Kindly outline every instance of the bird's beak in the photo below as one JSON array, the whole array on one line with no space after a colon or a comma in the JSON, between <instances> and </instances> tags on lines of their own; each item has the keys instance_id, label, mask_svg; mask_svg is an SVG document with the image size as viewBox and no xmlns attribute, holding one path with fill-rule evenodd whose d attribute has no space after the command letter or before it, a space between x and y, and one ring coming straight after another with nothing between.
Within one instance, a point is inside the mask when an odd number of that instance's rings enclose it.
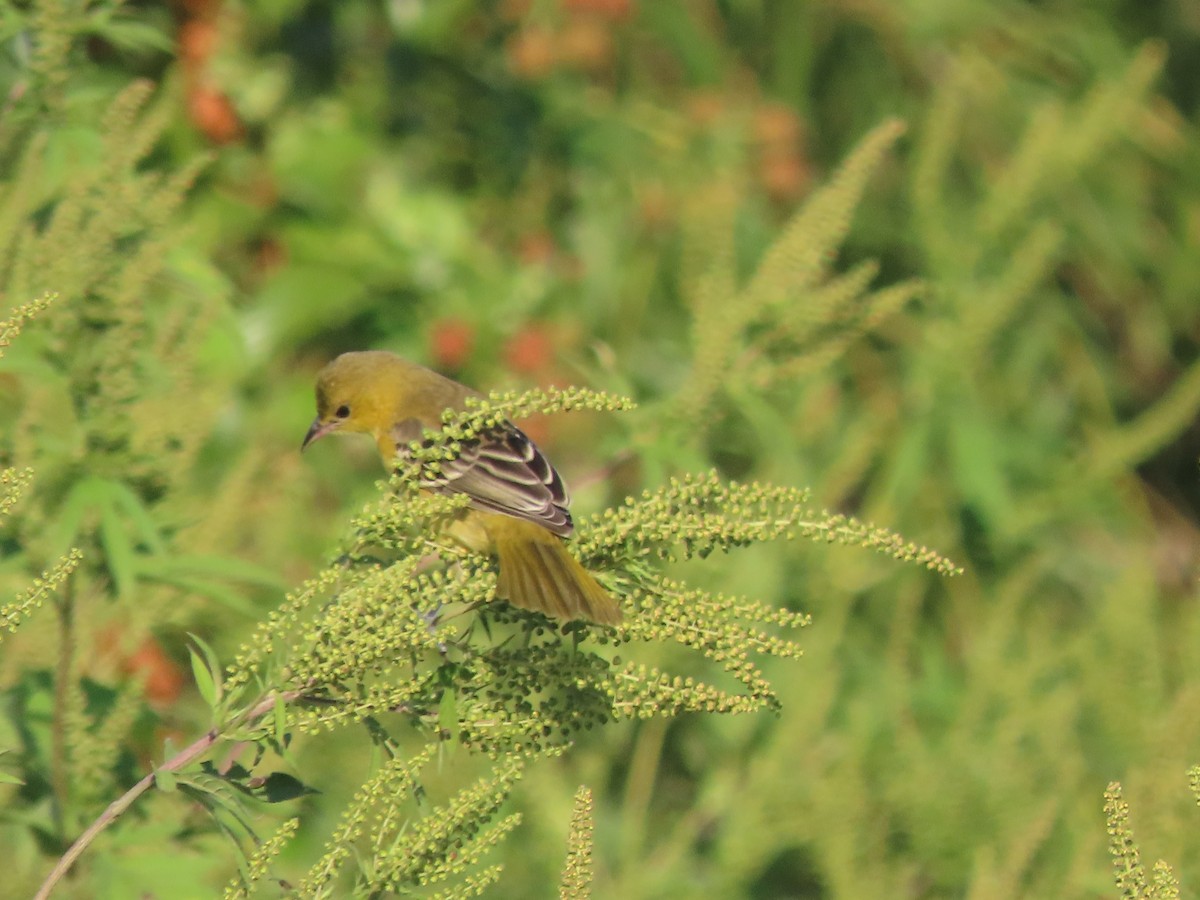
<instances>
[{"instance_id":1,"label":"bird's beak","mask_svg":"<svg viewBox=\"0 0 1200 900\"><path fill-rule=\"evenodd\" d=\"M304 439L301 448L301 452L308 447L311 443L335 430L339 424L337 420L323 423L319 417L314 420L307 433Z\"/></svg>"}]
</instances>

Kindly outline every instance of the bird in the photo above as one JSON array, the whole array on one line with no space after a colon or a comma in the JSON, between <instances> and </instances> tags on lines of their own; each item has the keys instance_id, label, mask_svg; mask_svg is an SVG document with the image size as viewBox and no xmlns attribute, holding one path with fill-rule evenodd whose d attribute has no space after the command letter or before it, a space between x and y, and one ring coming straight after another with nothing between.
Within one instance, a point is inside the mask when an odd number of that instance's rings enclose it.
<instances>
[{"instance_id":1,"label":"bird","mask_svg":"<svg viewBox=\"0 0 1200 900\"><path fill-rule=\"evenodd\" d=\"M462 452L454 459L442 463L438 475L422 474L421 488L440 494L464 494L470 499L465 514L452 535L473 549L494 553L499 563L496 596L522 608L538 611L561 620L584 620L603 625L617 625L622 618L618 604L570 553L563 541L574 532L567 489L560 475L528 436L507 420L459 444ZM409 455L411 442L422 439L426 429L441 430L443 411L463 409L467 399L482 396L472 389L386 350L343 352L318 372L315 390L317 413L302 443L301 450L329 434L364 433L373 437L386 467L402 463Z\"/></svg>"}]
</instances>

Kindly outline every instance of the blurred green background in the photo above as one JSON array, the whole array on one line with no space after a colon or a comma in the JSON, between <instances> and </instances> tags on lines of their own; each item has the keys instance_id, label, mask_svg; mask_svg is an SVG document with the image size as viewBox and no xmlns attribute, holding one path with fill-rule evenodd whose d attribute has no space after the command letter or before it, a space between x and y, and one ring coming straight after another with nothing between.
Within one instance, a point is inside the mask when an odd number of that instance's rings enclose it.
<instances>
[{"instance_id":1,"label":"blurred green background","mask_svg":"<svg viewBox=\"0 0 1200 900\"><path fill-rule=\"evenodd\" d=\"M767 663L784 705L780 717L691 716L612 727L525 776L515 801L526 821L498 852L507 871L494 896L552 897L576 786L597 792L595 896L631 898L1114 897L1102 808L1105 784L1122 780L1145 857L1171 860L1187 887L1200 881L1200 820L1184 772L1200 759L1200 612L1197 608L1200 291L1200 8L1190 0L972 3L857 0L545 0L4 3L0 131L5 200L33 225L55 196L83 196L71 178L122 142L128 126L102 114L133 78L152 80L158 128L137 173L171 172L203 157L183 202L152 223L170 231L144 295L145 334L174 336L105 354L139 353L129 397L149 398L133 416L163 470L134 485L149 525L184 560L166 574L137 563L154 541L101 525L97 552L115 588L80 609L75 666L97 696L133 683L142 701L119 756L91 793L97 812L173 738L178 746L207 727L188 669L185 633L200 633L227 659L280 595L329 561L349 516L374 495L381 472L370 441L319 444L301 458L315 371L343 350L387 347L481 389L575 383L636 397L639 413L536 419L527 428L574 485L577 510L591 513L676 473L716 466L729 477L811 486L818 504L876 521L952 557L967 571L951 581L844 548L782 544L679 567L682 578L813 613L804 660ZM49 254L43 276L13 237L3 263L6 308L51 288L64 295L0 362L4 463L35 467L34 507L5 532L0 587L8 597L53 557L33 536L61 519L74 485L108 445L88 421L78 362L110 324L52 277L74 254ZM803 345L772 342L789 317L821 316L805 293L779 300L770 318L698 324L694 283L720 254L747 280L793 215L872 128L894 117L908 128L871 178L832 267L885 287L919 278L915 300L876 322L829 321ZM211 896L233 871L222 844L159 796L63 896ZM304 825L281 865L303 871L370 763L362 735L346 732L297 747L297 765L323 795L297 802ZM9 715L0 748L38 745L22 731L47 703L56 623L42 611L0 648ZM15 884L32 886L72 833L31 784L9 791L0 845L11 846ZM734 349L715 360L704 353L722 327ZM114 225L111 253L143 238ZM716 373L716 387L697 405L692 385Z\"/></svg>"}]
</instances>

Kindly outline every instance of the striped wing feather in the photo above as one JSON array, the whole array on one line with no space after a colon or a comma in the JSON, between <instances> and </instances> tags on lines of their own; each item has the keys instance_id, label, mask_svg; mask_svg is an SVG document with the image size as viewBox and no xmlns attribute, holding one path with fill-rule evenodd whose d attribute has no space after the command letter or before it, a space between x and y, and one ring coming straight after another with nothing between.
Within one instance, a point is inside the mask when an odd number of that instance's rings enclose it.
<instances>
[{"instance_id":1,"label":"striped wing feather","mask_svg":"<svg viewBox=\"0 0 1200 900\"><path fill-rule=\"evenodd\" d=\"M422 480L422 486L434 491L466 494L472 508L533 522L562 537L568 537L573 531L573 523L568 510L569 498L561 477L532 441L514 425L506 422L476 439L463 442L460 457L442 464L441 477ZM422 438L423 428L417 419L409 419L393 428L399 454L407 456L408 443Z\"/></svg>"}]
</instances>

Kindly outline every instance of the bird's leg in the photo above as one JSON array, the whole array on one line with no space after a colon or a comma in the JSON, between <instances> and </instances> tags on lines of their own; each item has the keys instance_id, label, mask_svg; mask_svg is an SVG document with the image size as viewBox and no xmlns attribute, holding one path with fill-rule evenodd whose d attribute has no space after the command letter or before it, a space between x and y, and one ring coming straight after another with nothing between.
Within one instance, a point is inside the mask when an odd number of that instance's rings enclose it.
<instances>
[{"instance_id":1,"label":"bird's leg","mask_svg":"<svg viewBox=\"0 0 1200 900\"><path fill-rule=\"evenodd\" d=\"M443 605L439 603L438 605L426 612L420 614L420 618L424 621L428 630L431 635L435 633L440 619L440 615ZM448 648L446 642L439 638L436 645L439 653L443 658L447 658L448 654Z\"/></svg>"}]
</instances>

